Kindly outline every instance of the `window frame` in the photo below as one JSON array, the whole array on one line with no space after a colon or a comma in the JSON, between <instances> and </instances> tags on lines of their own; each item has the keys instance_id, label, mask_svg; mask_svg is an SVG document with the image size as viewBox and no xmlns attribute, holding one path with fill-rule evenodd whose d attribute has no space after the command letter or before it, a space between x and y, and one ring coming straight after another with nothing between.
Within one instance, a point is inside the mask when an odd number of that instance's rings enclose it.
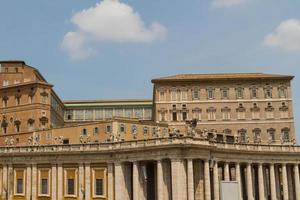
<instances>
[{"instance_id":1,"label":"window frame","mask_svg":"<svg viewBox=\"0 0 300 200\"><path fill-rule=\"evenodd\" d=\"M64 196L67 197L77 197L78 193L77 185L78 183L78 179L77 181L78 177L77 178L78 174L78 169L76 168L65 168L64 171ZM68 194L68 179L67 174L68 176L68 171L72 171L71 170L73 171L74 169L74 175L75 173L74 180L74 194Z\"/></svg>"},{"instance_id":2,"label":"window frame","mask_svg":"<svg viewBox=\"0 0 300 200\"><path fill-rule=\"evenodd\" d=\"M39 169L38 170L38 196L43 197L50 197L51 195L51 185L50 187L51 181L51 169L49 168L41 168ZM42 191L43 187L42 189L42 180L43 178L41 176L42 171L47 171L48 173L47 181L48 179L47 188L47 194L43 194Z\"/></svg>"},{"instance_id":3,"label":"window frame","mask_svg":"<svg viewBox=\"0 0 300 200\"><path fill-rule=\"evenodd\" d=\"M106 175L107 173L107 169L103 167L95 167L97 168L92 168L92 178L93 182L92 191L92 197L95 198L106 198L107 194L106 189L107 191L107 179ZM101 171L99 170L103 171L103 175L104 174L102 181L103 179L103 189L102 187L103 191L103 195L97 195L96 192L96 179L97 181L96 176L96 171Z\"/></svg>"}]
</instances>

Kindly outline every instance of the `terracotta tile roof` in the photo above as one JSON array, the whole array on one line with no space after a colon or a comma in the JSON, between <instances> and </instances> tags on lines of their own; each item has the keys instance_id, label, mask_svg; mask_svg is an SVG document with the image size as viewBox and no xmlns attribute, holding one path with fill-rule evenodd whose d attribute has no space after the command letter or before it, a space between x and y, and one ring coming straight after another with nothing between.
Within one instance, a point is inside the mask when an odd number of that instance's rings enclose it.
<instances>
[{"instance_id":1,"label":"terracotta tile roof","mask_svg":"<svg viewBox=\"0 0 300 200\"><path fill-rule=\"evenodd\" d=\"M218 74L182 74L164 77L159 78L155 79L152 80L152 83L158 82L177 81L191 81L210 80L226 80L255 79L286 79L290 80L294 78L294 76L284 75L274 74L254 73L222 73Z\"/></svg>"}]
</instances>

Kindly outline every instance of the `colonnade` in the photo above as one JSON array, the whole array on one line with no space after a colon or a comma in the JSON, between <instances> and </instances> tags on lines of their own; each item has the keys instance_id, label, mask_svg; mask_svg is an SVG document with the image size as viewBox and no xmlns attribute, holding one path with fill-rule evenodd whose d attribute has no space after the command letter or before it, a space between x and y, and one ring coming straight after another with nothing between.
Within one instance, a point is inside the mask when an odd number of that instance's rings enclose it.
<instances>
[{"instance_id":1,"label":"colonnade","mask_svg":"<svg viewBox=\"0 0 300 200\"><path fill-rule=\"evenodd\" d=\"M170 159L151 161L118 162L114 164L115 178L115 200L150 200L154 199L161 200L219 200L221 195L220 192L220 181L234 181L239 183L239 195L241 200L265 200L269 199L274 200L300 200L299 163L275 163L253 162L241 162L231 161L196 159L176 159ZM150 178L156 180L147 187L147 180L143 180L142 175L145 179ZM153 169L153 175L146 165L150 162ZM150 197L146 192L154 191L155 195Z\"/></svg>"}]
</instances>

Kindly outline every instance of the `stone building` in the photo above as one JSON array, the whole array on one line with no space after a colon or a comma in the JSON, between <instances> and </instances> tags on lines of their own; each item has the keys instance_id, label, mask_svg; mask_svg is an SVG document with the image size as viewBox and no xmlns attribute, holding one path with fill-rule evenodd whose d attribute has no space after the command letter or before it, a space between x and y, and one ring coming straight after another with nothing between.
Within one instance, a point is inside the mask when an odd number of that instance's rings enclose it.
<instances>
[{"instance_id":1,"label":"stone building","mask_svg":"<svg viewBox=\"0 0 300 200\"><path fill-rule=\"evenodd\" d=\"M241 200L300 200L300 183L299 179L300 147L296 145L292 105L291 84L292 76L261 74L211 74L179 75L152 80L154 87L153 100L63 101L56 95L51 84L34 68L21 61L0 61L0 96L2 103L1 111L0 158L0 199L19 200L84 200L219 200L221 196L221 183L225 182L238 183L238 195Z\"/></svg>"}]
</instances>

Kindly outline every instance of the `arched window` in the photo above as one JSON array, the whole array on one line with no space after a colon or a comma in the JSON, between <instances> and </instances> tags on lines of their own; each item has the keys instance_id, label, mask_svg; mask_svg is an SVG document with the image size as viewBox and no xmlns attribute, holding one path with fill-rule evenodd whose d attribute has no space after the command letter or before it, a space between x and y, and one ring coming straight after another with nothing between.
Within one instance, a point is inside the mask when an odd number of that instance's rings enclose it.
<instances>
[{"instance_id":1,"label":"arched window","mask_svg":"<svg viewBox=\"0 0 300 200\"><path fill-rule=\"evenodd\" d=\"M81 135L86 136L87 134L87 129L85 128L83 128L81 132Z\"/></svg>"},{"instance_id":2,"label":"arched window","mask_svg":"<svg viewBox=\"0 0 300 200\"><path fill-rule=\"evenodd\" d=\"M92 133L97 134L99 133L99 129L100 128L96 127L94 128L94 132Z\"/></svg>"},{"instance_id":3,"label":"arched window","mask_svg":"<svg viewBox=\"0 0 300 200\"><path fill-rule=\"evenodd\" d=\"M20 132L20 128L21 122L20 120L15 120L14 122L15 128L15 132L18 133Z\"/></svg>"},{"instance_id":4,"label":"arched window","mask_svg":"<svg viewBox=\"0 0 300 200\"><path fill-rule=\"evenodd\" d=\"M149 130L149 129L146 125L143 129L143 133L146 134L148 134Z\"/></svg>"},{"instance_id":5,"label":"arched window","mask_svg":"<svg viewBox=\"0 0 300 200\"><path fill-rule=\"evenodd\" d=\"M29 120L28 118L28 131L33 131L34 129L34 119L30 118Z\"/></svg>"},{"instance_id":6,"label":"arched window","mask_svg":"<svg viewBox=\"0 0 300 200\"><path fill-rule=\"evenodd\" d=\"M119 127L119 131L120 133L124 133L125 131L125 125L124 124L120 124Z\"/></svg>"}]
</instances>

